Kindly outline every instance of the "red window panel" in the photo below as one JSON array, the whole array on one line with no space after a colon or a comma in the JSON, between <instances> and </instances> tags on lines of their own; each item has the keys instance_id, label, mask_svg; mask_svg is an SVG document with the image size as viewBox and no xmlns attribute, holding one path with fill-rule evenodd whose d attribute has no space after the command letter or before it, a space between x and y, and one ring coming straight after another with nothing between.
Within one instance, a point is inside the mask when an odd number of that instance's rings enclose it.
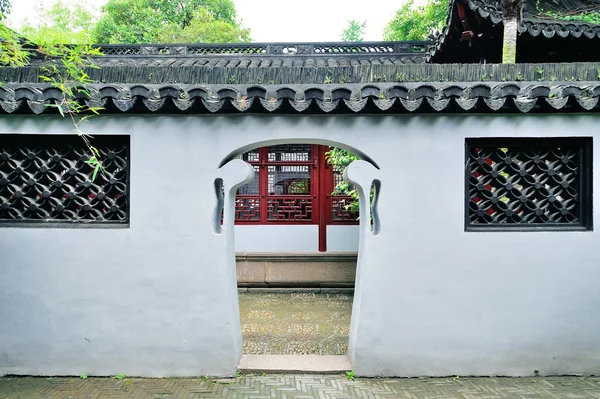
<instances>
[{"instance_id":1,"label":"red window panel","mask_svg":"<svg viewBox=\"0 0 600 399\"><path fill-rule=\"evenodd\" d=\"M238 156L255 168L255 177L250 183L240 187L237 194L235 218L236 224L315 224L319 226L319 250L324 251L326 247L326 225L337 224L358 224L358 212L347 210L348 206L353 200L347 191L353 189L352 185L344 192L334 192L336 186L342 179L342 171L335 170L326 160L325 154L330 148L326 146L299 144L288 144L275 146L258 148Z\"/></svg>"}]
</instances>

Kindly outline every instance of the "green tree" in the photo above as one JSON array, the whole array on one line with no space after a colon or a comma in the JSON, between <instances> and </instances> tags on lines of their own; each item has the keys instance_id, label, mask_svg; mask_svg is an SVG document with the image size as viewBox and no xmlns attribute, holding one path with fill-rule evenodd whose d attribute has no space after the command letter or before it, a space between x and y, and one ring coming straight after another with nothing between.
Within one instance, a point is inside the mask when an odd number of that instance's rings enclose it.
<instances>
[{"instance_id":1,"label":"green tree","mask_svg":"<svg viewBox=\"0 0 600 399\"><path fill-rule=\"evenodd\" d=\"M197 42L215 42L219 41L234 42L242 42L249 41L249 30L245 29L236 21L237 15L232 0L110 0L103 8L103 13L94 30L94 38L96 43L159 43L180 41Z\"/></svg>"},{"instance_id":2,"label":"green tree","mask_svg":"<svg viewBox=\"0 0 600 399\"><path fill-rule=\"evenodd\" d=\"M0 0L0 20L5 18L6 15L10 12L11 4L10 0Z\"/></svg>"},{"instance_id":3,"label":"green tree","mask_svg":"<svg viewBox=\"0 0 600 399\"><path fill-rule=\"evenodd\" d=\"M192 13L192 19L193 23L182 29L177 25L173 23L167 25L157 30L156 33L157 42L162 43L190 43L194 42L213 43L242 42L250 42L250 34L249 30L216 19L206 8L203 7L196 10Z\"/></svg>"},{"instance_id":4,"label":"green tree","mask_svg":"<svg viewBox=\"0 0 600 399\"><path fill-rule=\"evenodd\" d=\"M91 34L93 26L96 21L93 11L86 6L83 0L75 2L66 3L62 0L60 0L47 9L43 7L38 7L36 11L36 15L31 21L28 17L23 21L20 29L20 33L29 40L34 43L41 44L50 43L73 44L90 44L92 40Z\"/></svg>"},{"instance_id":5,"label":"green tree","mask_svg":"<svg viewBox=\"0 0 600 399\"><path fill-rule=\"evenodd\" d=\"M9 15L11 7L11 0L0 0L0 66L22 66L28 61L29 53L22 48L23 41L19 35L5 25L7 16Z\"/></svg>"},{"instance_id":6,"label":"green tree","mask_svg":"<svg viewBox=\"0 0 600 399\"><path fill-rule=\"evenodd\" d=\"M47 60L40 75L41 80L58 89L62 96L53 103L46 105L57 109L61 116L70 118L73 124L74 129L83 140L89 151L87 163L93 168L92 182L103 168L99 158L100 154L90 141L91 137L80 129L80 125L92 114L97 114L100 109L82 104L75 99L76 95L82 93L89 96L87 85L93 83L85 71L87 67L93 66L92 58L102 55L99 49L89 44L67 44L63 42L49 43L45 40L36 43L37 47L21 35L6 27L5 20L10 11L10 0L0 0L0 67L25 67L29 62L30 54L34 51L39 55L46 56Z\"/></svg>"},{"instance_id":7,"label":"green tree","mask_svg":"<svg viewBox=\"0 0 600 399\"><path fill-rule=\"evenodd\" d=\"M413 0L408 0L403 5L396 13L393 19L389 21L384 29L383 39L390 41L415 40L425 40L429 33L433 30L438 29L442 29L446 21L448 10L448 0L430 0L424 5L415 5Z\"/></svg>"},{"instance_id":8,"label":"green tree","mask_svg":"<svg viewBox=\"0 0 600 399\"><path fill-rule=\"evenodd\" d=\"M348 26L343 32L341 36L341 40L345 42L361 42L363 41L366 25L366 21L360 22L355 19L348 21Z\"/></svg>"}]
</instances>

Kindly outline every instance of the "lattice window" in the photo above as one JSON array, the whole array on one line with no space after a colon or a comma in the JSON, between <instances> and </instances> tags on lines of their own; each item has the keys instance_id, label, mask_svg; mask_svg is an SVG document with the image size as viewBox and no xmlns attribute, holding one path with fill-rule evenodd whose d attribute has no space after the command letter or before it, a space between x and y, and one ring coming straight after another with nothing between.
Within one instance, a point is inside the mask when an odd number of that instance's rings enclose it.
<instances>
[{"instance_id":1,"label":"lattice window","mask_svg":"<svg viewBox=\"0 0 600 399\"><path fill-rule=\"evenodd\" d=\"M209 55L214 54L267 54L267 47L265 46L247 45L249 46L225 46L221 45L219 46L210 47L206 46L187 46L187 54Z\"/></svg>"},{"instance_id":2,"label":"lattice window","mask_svg":"<svg viewBox=\"0 0 600 399\"><path fill-rule=\"evenodd\" d=\"M286 145L282 145L274 146L268 148L268 162L296 162L305 161L303 162L311 161L311 145L295 144L290 144Z\"/></svg>"},{"instance_id":3,"label":"lattice window","mask_svg":"<svg viewBox=\"0 0 600 399\"><path fill-rule=\"evenodd\" d=\"M127 224L129 220L128 194L129 190L129 136L96 136L93 140L94 146L99 150L104 170L92 181L93 170L86 162L89 158L89 152L81 138L75 135L20 135L9 134L0 136L0 225L34 223L38 226L59 223L102 224Z\"/></svg>"},{"instance_id":4,"label":"lattice window","mask_svg":"<svg viewBox=\"0 0 600 399\"><path fill-rule=\"evenodd\" d=\"M467 192L466 223L468 228L561 228L591 229L592 202L591 191L592 177L591 162L592 138L533 138L531 139L466 139L467 159Z\"/></svg>"},{"instance_id":5,"label":"lattice window","mask_svg":"<svg viewBox=\"0 0 600 399\"><path fill-rule=\"evenodd\" d=\"M101 50L104 55L141 55L141 46L133 46L129 47L125 46L113 46L115 47L107 46L101 46Z\"/></svg>"},{"instance_id":6,"label":"lattice window","mask_svg":"<svg viewBox=\"0 0 600 399\"><path fill-rule=\"evenodd\" d=\"M381 44L377 45L341 45L314 45L314 52L317 54L330 54L367 53L394 53L394 45L385 45Z\"/></svg>"},{"instance_id":7,"label":"lattice window","mask_svg":"<svg viewBox=\"0 0 600 399\"><path fill-rule=\"evenodd\" d=\"M312 221L312 198L268 198L267 203L268 219L274 221Z\"/></svg>"},{"instance_id":8,"label":"lattice window","mask_svg":"<svg viewBox=\"0 0 600 399\"><path fill-rule=\"evenodd\" d=\"M268 166L268 195L310 195L311 191L311 179L310 166L299 165L301 166L292 165L274 166Z\"/></svg>"},{"instance_id":9,"label":"lattice window","mask_svg":"<svg viewBox=\"0 0 600 399\"><path fill-rule=\"evenodd\" d=\"M235 206L235 221L260 221L260 197L255 197L237 196Z\"/></svg>"},{"instance_id":10,"label":"lattice window","mask_svg":"<svg viewBox=\"0 0 600 399\"><path fill-rule=\"evenodd\" d=\"M236 222L255 224L288 224L292 223L311 224L358 224L358 212L348 208L354 201L349 192L355 188L348 183L343 190L332 193L336 184L342 181L342 171L337 171L327 163L325 155L327 147L318 145L298 144L286 144L255 149L236 157L251 164L255 171L255 178L249 183L239 188L236 197ZM325 218L319 218L324 212Z\"/></svg>"}]
</instances>

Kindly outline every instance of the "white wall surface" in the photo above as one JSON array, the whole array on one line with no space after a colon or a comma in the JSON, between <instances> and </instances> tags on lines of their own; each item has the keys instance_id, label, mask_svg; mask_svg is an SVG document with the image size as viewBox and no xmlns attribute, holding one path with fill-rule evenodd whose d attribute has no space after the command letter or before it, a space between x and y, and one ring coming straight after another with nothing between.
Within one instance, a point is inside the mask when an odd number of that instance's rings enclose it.
<instances>
[{"instance_id":1,"label":"white wall surface","mask_svg":"<svg viewBox=\"0 0 600 399\"><path fill-rule=\"evenodd\" d=\"M237 295L234 278L233 245L227 242L230 232L213 233L214 181L218 166L230 155L253 147L288 142L347 145L371 157L378 165L382 187L379 208L381 230L379 235L366 234L361 242L351 338L353 366L358 375L532 375L536 369L542 374L600 374L600 315L600 257L598 232L464 232L464 137L594 136L594 153L599 155L598 115L527 115L265 116L241 115L205 116L100 116L85 126L93 134L118 133L131 134L131 225L129 229L0 228L0 374L87 375L226 375L234 373L240 350L239 314L235 314ZM69 133L73 127L56 116L2 115L0 133ZM594 171L600 170L599 157L594 157ZM599 196L594 196L594 210L600 209ZM599 212L594 212L594 226L599 224ZM594 174L594 183L597 188L600 174Z\"/></svg>"},{"instance_id":2,"label":"white wall surface","mask_svg":"<svg viewBox=\"0 0 600 399\"><path fill-rule=\"evenodd\" d=\"M359 243L359 225L327 225L327 252L348 251L358 251Z\"/></svg>"},{"instance_id":3,"label":"white wall surface","mask_svg":"<svg viewBox=\"0 0 600 399\"><path fill-rule=\"evenodd\" d=\"M235 250L239 252L314 252L318 251L318 225L235 225Z\"/></svg>"},{"instance_id":4,"label":"white wall surface","mask_svg":"<svg viewBox=\"0 0 600 399\"><path fill-rule=\"evenodd\" d=\"M318 252L318 225L235 225L235 249L239 252ZM358 225L329 225L326 230L327 238L327 252L344 251L358 251Z\"/></svg>"}]
</instances>

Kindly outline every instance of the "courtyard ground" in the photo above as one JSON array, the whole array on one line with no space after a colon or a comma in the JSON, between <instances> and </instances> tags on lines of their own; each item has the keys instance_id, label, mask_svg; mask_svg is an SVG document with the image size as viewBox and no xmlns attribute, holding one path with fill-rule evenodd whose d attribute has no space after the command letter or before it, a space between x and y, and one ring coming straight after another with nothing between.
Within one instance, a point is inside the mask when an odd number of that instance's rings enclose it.
<instances>
[{"instance_id":1,"label":"courtyard ground","mask_svg":"<svg viewBox=\"0 0 600 399\"><path fill-rule=\"evenodd\" d=\"M353 398L373 398L450 399L454 398L471 399L519 398L564 399L585 398L600 399L600 377L581 378L577 377L487 378L455 378L367 379L358 378L351 380L341 375L248 375L229 379L198 378L194 379L149 379L127 378L120 380L109 378L88 378L84 380L77 378L0 378L0 399L81 399L88 398L119 399L123 398L158 399L235 398L239 399L280 398L311 398L330 399Z\"/></svg>"},{"instance_id":2,"label":"courtyard ground","mask_svg":"<svg viewBox=\"0 0 600 399\"><path fill-rule=\"evenodd\" d=\"M335 293L329 292L321 293L307 292L277 293L251 292L241 292L239 295L244 354L257 355L347 355L348 339L353 297L352 293Z\"/></svg>"},{"instance_id":3,"label":"courtyard ground","mask_svg":"<svg viewBox=\"0 0 600 399\"><path fill-rule=\"evenodd\" d=\"M256 399L265 398L315 398L324 399L347 398L474 399L517 398L566 399L583 398L600 399L600 377L539 377L517 378L468 378L456 376L445 378L350 378L344 373L322 375L318 374L242 374L234 378L215 378L199 376L195 378L135 378L124 376L116 378L80 378L8 377L0 378L0 399L107 399L138 398L142 399L207 398ZM347 340L353 296L347 293L273 293L241 292L240 307L245 354L282 354L343 355L347 353Z\"/></svg>"}]
</instances>

